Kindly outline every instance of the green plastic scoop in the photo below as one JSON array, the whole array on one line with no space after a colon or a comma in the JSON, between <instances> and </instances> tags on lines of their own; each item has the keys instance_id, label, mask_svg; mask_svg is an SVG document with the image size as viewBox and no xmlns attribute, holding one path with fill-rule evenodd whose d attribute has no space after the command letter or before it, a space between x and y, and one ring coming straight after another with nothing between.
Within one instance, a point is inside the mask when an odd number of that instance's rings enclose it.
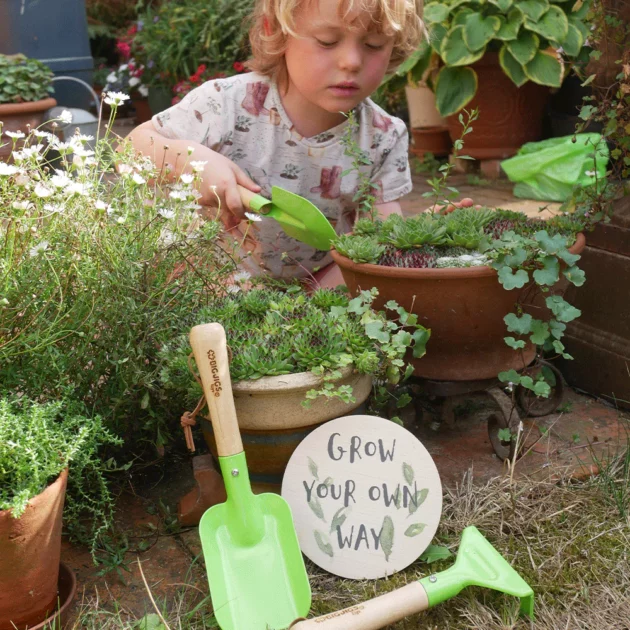
<instances>
[{"instance_id":1,"label":"green plastic scoop","mask_svg":"<svg viewBox=\"0 0 630 630\"><path fill-rule=\"evenodd\" d=\"M457 595L463 588L473 585L492 589L520 598L520 612L533 620L534 610L534 594L531 588L473 525L464 530L455 564L445 571L429 576L369 601L313 619L296 621L290 626L291 630L378 630L407 616L423 611Z\"/></svg>"},{"instance_id":2,"label":"green plastic scoop","mask_svg":"<svg viewBox=\"0 0 630 630\"><path fill-rule=\"evenodd\" d=\"M276 186L272 187L271 200L250 191L242 186L238 186L242 203L247 207L256 212L274 219L278 222L286 234L297 240L320 250L327 251L331 249L331 240L337 236L332 225L319 209L308 200L296 194Z\"/></svg>"},{"instance_id":3,"label":"green plastic scoop","mask_svg":"<svg viewBox=\"0 0 630 630\"><path fill-rule=\"evenodd\" d=\"M286 628L293 620L308 613L311 600L310 586L288 503L280 496L272 493L256 495L252 492L234 405L229 369L225 332L221 324L213 323L193 327L190 333L190 341L201 378L216 440L220 466L226 489L227 502L209 508L201 518L199 528L215 617L223 630L278 630Z\"/></svg>"}]
</instances>

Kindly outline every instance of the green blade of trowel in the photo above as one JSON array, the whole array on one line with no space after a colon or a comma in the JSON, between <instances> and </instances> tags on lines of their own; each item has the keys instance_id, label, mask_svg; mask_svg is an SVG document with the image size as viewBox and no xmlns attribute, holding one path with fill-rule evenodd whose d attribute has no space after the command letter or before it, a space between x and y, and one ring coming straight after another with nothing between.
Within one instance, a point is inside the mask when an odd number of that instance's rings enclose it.
<instances>
[{"instance_id":1,"label":"green blade of trowel","mask_svg":"<svg viewBox=\"0 0 630 630\"><path fill-rule=\"evenodd\" d=\"M271 201L260 195L252 195L248 200L249 207L253 210L276 220L280 225L286 234L297 240L320 250L327 251L331 249L331 240L337 236L333 226L318 208L308 200L296 194L276 186L272 186Z\"/></svg>"}]
</instances>

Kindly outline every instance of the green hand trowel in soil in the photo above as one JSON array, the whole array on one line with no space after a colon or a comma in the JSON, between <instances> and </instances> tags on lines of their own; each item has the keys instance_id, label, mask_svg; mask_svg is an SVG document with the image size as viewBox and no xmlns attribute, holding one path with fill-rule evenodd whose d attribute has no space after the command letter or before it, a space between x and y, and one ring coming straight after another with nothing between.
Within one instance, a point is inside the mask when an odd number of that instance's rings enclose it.
<instances>
[{"instance_id":1,"label":"green hand trowel in soil","mask_svg":"<svg viewBox=\"0 0 630 630\"><path fill-rule=\"evenodd\" d=\"M221 324L213 323L193 327L190 333L190 341L201 378L216 440L220 466L227 493L227 502L209 508L201 518L199 528L215 617L223 630L278 630L286 628L295 619L308 613L311 600L310 586L289 506L281 496L272 493L257 495L252 494L245 456L238 426L231 386L225 332Z\"/></svg>"},{"instance_id":2,"label":"green hand trowel in soil","mask_svg":"<svg viewBox=\"0 0 630 630\"><path fill-rule=\"evenodd\" d=\"M474 585L495 590L520 598L520 612L533 620L534 608L534 594L531 588L473 525L464 530L455 564L450 568L368 601L343 610L308 620L297 620L290 626L291 630L378 630L409 615L421 612L457 595L463 588Z\"/></svg>"},{"instance_id":3,"label":"green hand trowel in soil","mask_svg":"<svg viewBox=\"0 0 630 630\"><path fill-rule=\"evenodd\" d=\"M328 220L316 206L306 199L296 194L276 186L272 186L271 200L238 185L242 203L247 207L265 216L271 217L278 222L286 234L297 240L323 251L331 250L331 240L337 236L334 229Z\"/></svg>"}]
</instances>

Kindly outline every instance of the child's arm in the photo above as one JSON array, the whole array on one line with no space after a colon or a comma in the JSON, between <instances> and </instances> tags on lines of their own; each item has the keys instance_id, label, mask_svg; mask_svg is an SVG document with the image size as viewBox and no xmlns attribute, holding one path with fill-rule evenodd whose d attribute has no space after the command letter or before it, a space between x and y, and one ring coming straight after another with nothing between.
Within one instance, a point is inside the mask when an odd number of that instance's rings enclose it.
<instances>
[{"instance_id":1,"label":"child's arm","mask_svg":"<svg viewBox=\"0 0 630 630\"><path fill-rule=\"evenodd\" d=\"M147 121L130 132L129 137L134 148L154 161L158 168L163 169L166 176L172 180L184 173L192 173L190 161L201 161L206 163L201 174L203 183L199 203L206 206L217 207L217 194L222 208L221 219L227 229L234 227L242 220L245 211L237 188L237 183L257 194L262 189L236 164L224 156L199 143L182 139L169 139L158 132L151 121ZM172 170L166 172L165 165L169 165Z\"/></svg>"},{"instance_id":2,"label":"child's arm","mask_svg":"<svg viewBox=\"0 0 630 630\"><path fill-rule=\"evenodd\" d=\"M377 210L378 218L385 220L389 216L393 214L402 215L402 212L400 204L397 200L389 202L380 204L376 204L375 207Z\"/></svg>"}]
</instances>

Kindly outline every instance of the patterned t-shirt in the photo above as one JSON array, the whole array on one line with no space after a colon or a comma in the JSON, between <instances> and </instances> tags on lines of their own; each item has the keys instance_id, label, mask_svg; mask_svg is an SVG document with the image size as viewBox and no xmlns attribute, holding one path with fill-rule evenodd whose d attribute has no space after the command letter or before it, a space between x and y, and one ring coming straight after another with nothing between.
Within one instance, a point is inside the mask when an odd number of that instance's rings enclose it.
<instances>
[{"instance_id":1,"label":"patterned t-shirt","mask_svg":"<svg viewBox=\"0 0 630 630\"><path fill-rule=\"evenodd\" d=\"M275 82L254 72L228 78L209 81L189 93L180 103L153 117L153 126L165 137L195 141L229 158L245 171L262 189L262 195L270 198L272 185L281 187L308 199L320 209L340 234L350 231L355 220L357 203L353 201L360 180L355 171L341 175L353 165L341 142L348 121L310 138L302 137L296 130L284 109ZM368 154L372 161L369 171L371 181L377 186L377 203L396 200L409 192L412 186L408 158L408 133L403 121L390 116L370 99L366 99L355 110L358 127L354 135L358 146ZM329 252L319 251L286 235L274 219L262 217L262 221L249 224L243 221L233 236L241 241L245 233L242 255L247 254L240 265L255 276L264 271L278 278L301 277L332 262Z\"/></svg>"}]
</instances>

